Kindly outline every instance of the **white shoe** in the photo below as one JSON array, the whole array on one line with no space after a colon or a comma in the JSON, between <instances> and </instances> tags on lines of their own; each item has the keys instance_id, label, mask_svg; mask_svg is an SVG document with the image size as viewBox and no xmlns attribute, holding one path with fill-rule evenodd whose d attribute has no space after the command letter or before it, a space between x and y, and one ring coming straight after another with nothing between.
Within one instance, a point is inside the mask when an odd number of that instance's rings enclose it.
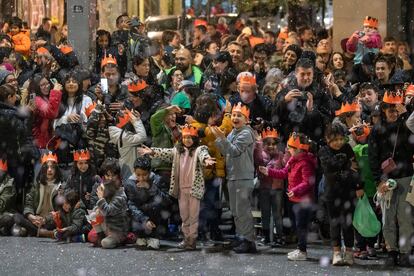
<instances>
[{"instance_id":1,"label":"white shoe","mask_svg":"<svg viewBox=\"0 0 414 276\"><path fill-rule=\"evenodd\" d=\"M298 249L296 250L287 254L289 255L287 256L288 260L295 261L306 261L307 259L307 253L305 252L303 252Z\"/></svg>"},{"instance_id":2,"label":"white shoe","mask_svg":"<svg viewBox=\"0 0 414 276\"><path fill-rule=\"evenodd\" d=\"M345 265L349 265L349 266L353 265L354 262L353 253L352 251L345 251L344 255L343 262Z\"/></svg>"},{"instance_id":3,"label":"white shoe","mask_svg":"<svg viewBox=\"0 0 414 276\"><path fill-rule=\"evenodd\" d=\"M144 238L138 238L136 241L136 245L141 246L146 246L147 244L147 240Z\"/></svg>"},{"instance_id":4,"label":"white shoe","mask_svg":"<svg viewBox=\"0 0 414 276\"><path fill-rule=\"evenodd\" d=\"M160 247L160 243L159 239L151 238L150 237L147 241L147 247L154 249L159 249Z\"/></svg>"},{"instance_id":5,"label":"white shoe","mask_svg":"<svg viewBox=\"0 0 414 276\"><path fill-rule=\"evenodd\" d=\"M332 264L332 265L336 266L343 265L344 263L344 261L342 257L342 253L339 251L334 251L333 255Z\"/></svg>"}]
</instances>

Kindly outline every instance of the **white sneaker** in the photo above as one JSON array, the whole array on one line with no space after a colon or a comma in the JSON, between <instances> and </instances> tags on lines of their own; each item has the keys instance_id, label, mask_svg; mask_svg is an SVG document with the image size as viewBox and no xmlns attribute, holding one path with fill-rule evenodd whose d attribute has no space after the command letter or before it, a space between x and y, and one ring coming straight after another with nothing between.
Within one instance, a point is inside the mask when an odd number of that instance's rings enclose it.
<instances>
[{"instance_id":1,"label":"white sneaker","mask_svg":"<svg viewBox=\"0 0 414 276\"><path fill-rule=\"evenodd\" d=\"M349 266L353 265L354 262L353 253L352 251L345 251L343 262L345 265L349 265Z\"/></svg>"},{"instance_id":2,"label":"white sneaker","mask_svg":"<svg viewBox=\"0 0 414 276\"><path fill-rule=\"evenodd\" d=\"M339 251L334 251L333 255L332 264L332 265L336 266L343 265L344 263L344 261L342 257L342 253Z\"/></svg>"},{"instance_id":3,"label":"white sneaker","mask_svg":"<svg viewBox=\"0 0 414 276\"><path fill-rule=\"evenodd\" d=\"M296 261L306 261L307 259L307 253L305 252L303 252L298 249L294 251L289 253L287 257L289 259L287 260Z\"/></svg>"},{"instance_id":4,"label":"white sneaker","mask_svg":"<svg viewBox=\"0 0 414 276\"><path fill-rule=\"evenodd\" d=\"M159 249L160 247L160 243L159 239L151 238L150 237L147 241L147 247L154 249Z\"/></svg>"},{"instance_id":5,"label":"white sneaker","mask_svg":"<svg viewBox=\"0 0 414 276\"><path fill-rule=\"evenodd\" d=\"M144 238L138 238L136 241L136 245L141 246L146 246L147 244L147 240Z\"/></svg>"}]
</instances>

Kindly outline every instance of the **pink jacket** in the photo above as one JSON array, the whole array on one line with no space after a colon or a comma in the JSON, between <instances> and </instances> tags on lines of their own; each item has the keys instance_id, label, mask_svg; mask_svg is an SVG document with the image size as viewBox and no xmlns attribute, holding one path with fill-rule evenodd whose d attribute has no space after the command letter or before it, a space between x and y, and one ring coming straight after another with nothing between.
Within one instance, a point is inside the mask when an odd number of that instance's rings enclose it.
<instances>
[{"instance_id":1,"label":"pink jacket","mask_svg":"<svg viewBox=\"0 0 414 276\"><path fill-rule=\"evenodd\" d=\"M288 200L295 202L312 201L314 196L315 174L315 170L317 166L317 159L312 153L304 152L296 156L290 158L286 165L283 169L273 169L269 168L268 172L270 177L274 178L283 179L288 179L288 192L292 191L295 195Z\"/></svg>"},{"instance_id":2,"label":"pink jacket","mask_svg":"<svg viewBox=\"0 0 414 276\"><path fill-rule=\"evenodd\" d=\"M382 39L379 33L377 32L371 32L373 33L368 33L364 36L368 36L369 39L368 40L363 46L369 49L375 48L380 49L382 46ZM356 52L359 40L358 38L351 38L353 37L349 38L346 44L346 47L349 52Z\"/></svg>"},{"instance_id":3,"label":"pink jacket","mask_svg":"<svg viewBox=\"0 0 414 276\"><path fill-rule=\"evenodd\" d=\"M285 163L283 159L284 155L282 151L272 157L263 150L263 143L260 141L256 142L254 150L254 161L256 169L260 183L260 189L283 189L283 179L273 179L270 177L264 175L257 170L258 166L267 166L268 168L279 169L283 168Z\"/></svg>"},{"instance_id":4,"label":"pink jacket","mask_svg":"<svg viewBox=\"0 0 414 276\"><path fill-rule=\"evenodd\" d=\"M38 148L42 149L46 148L47 143L51 139L53 134L52 125L53 120L57 117L62 95L62 91L51 90L49 95L49 99L40 96L36 96L35 99L36 110L35 112L33 125L32 132L35 143Z\"/></svg>"}]
</instances>

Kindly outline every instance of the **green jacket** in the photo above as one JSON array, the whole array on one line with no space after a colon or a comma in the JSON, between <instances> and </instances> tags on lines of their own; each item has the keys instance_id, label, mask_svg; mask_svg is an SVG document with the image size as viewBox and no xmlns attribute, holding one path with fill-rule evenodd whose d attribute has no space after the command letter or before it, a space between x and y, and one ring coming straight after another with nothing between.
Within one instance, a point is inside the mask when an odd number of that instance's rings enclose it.
<instances>
[{"instance_id":1,"label":"green jacket","mask_svg":"<svg viewBox=\"0 0 414 276\"><path fill-rule=\"evenodd\" d=\"M361 176L362 181L363 179L364 185L364 191L368 197L372 197L375 195L376 191L376 184L374 180L369 162L368 153L368 144L357 144L357 145L353 147L353 151L354 151L359 168Z\"/></svg>"},{"instance_id":2,"label":"green jacket","mask_svg":"<svg viewBox=\"0 0 414 276\"><path fill-rule=\"evenodd\" d=\"M202 83L203 73L201 69L197 66L195 65L191 65L192 72L192 76L194 76L194 80L185 78L187 79L185 80L190 80L194 82L197 85L201 85ZM166 78L162 81L162 85L164 89L164 90L168 89L170 85L171 84L167 83L167 78ZM171 68L164 71L165 75L170 75L171 71L175 69L177 67L175 66Z\"/></svg>"},{"instance_id":3,"label":"green jacket","mask_svg":"<svg viewBox=\"0 0 414 276\"><path fill-rule=\"evenodd\" d=\"M7 175L6 175L2 181L0 183L0 215L5 213L6 212L11 213L15 213L16 211L15 205L16 195L16 190L14 184L14 179Z\"/></svg>"},{"instance_id":4,"label":"green jacket","mask_svg":"<svg viewBox=\"0 0 414 276\"><path fill-rule=\"evenodd\" d=\"M42 206L41 205L43 201L44 191L44 185L43 185L38 182L37 182L26 195L24 210L23 212L24 216L31 214L35 215L39 214L40 211ZM52 191L50 199L54 210L58 209L57 208L55 200L54 200L62 186L61 183L55 183L55 186Z\"/></svg>"},{"instance_id":5,"label":"green jacket","mask_svg":"<svg viewBox=\"0 0 414 276\"><path fill-rule=\"evenodd\" d=\"M168 116L169 111L166 109L161 109L151 116L150 121L151 130L152 136L152 146L160 148L172 148L174 145L173 139L173 135L170 128L168 128L164 122L166 116ZM152 166L154 169L165 170L170 170L172 166L171 162L163 161L157 158L152 158Z\"/></svg>"},{"instance_id":6,"label":"green jacket","mask_svg":"<svg viewBox=\"0 0 414 276\"><path fill-rule=\"evenodd\" d=\"M86 213L84 209L80 208L76 208L67 213L63 211L59 211L60 215L60 218L62 222L62 226L63 228L67 228L65 235L72 236L76 235L81 234L84 227L88 225L88 223L86 217ZM50 219L54 219L51 216Z\"/></svg>"}]
</instances>

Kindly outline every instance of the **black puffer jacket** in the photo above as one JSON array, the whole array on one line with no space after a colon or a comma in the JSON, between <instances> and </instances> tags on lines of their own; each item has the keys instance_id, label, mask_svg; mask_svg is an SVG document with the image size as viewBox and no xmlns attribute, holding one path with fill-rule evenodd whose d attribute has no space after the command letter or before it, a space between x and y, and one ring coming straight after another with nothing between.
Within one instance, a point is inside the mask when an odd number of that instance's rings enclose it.
<instances>
[{"instance_id":1,"label":"black puffer jacket","mask_svg":"<svg viewBox=\"0 0 414 276\"><path fill-rule=\"evenodd\" d=\"M99 183L99 185L102 181L99 176L94 173L94 170L89 169L84 174L77 170L75 174L74 172L67 181L66 185L64 187L64 192L66 193L71 190L73 190L79 193L80 198L85 207L90 210L94 207L90 200L90 195L92 194L92 190L95 184ZM90 193L88 199L87 198L86 193Z\"/></svg>"}]
</instances>

